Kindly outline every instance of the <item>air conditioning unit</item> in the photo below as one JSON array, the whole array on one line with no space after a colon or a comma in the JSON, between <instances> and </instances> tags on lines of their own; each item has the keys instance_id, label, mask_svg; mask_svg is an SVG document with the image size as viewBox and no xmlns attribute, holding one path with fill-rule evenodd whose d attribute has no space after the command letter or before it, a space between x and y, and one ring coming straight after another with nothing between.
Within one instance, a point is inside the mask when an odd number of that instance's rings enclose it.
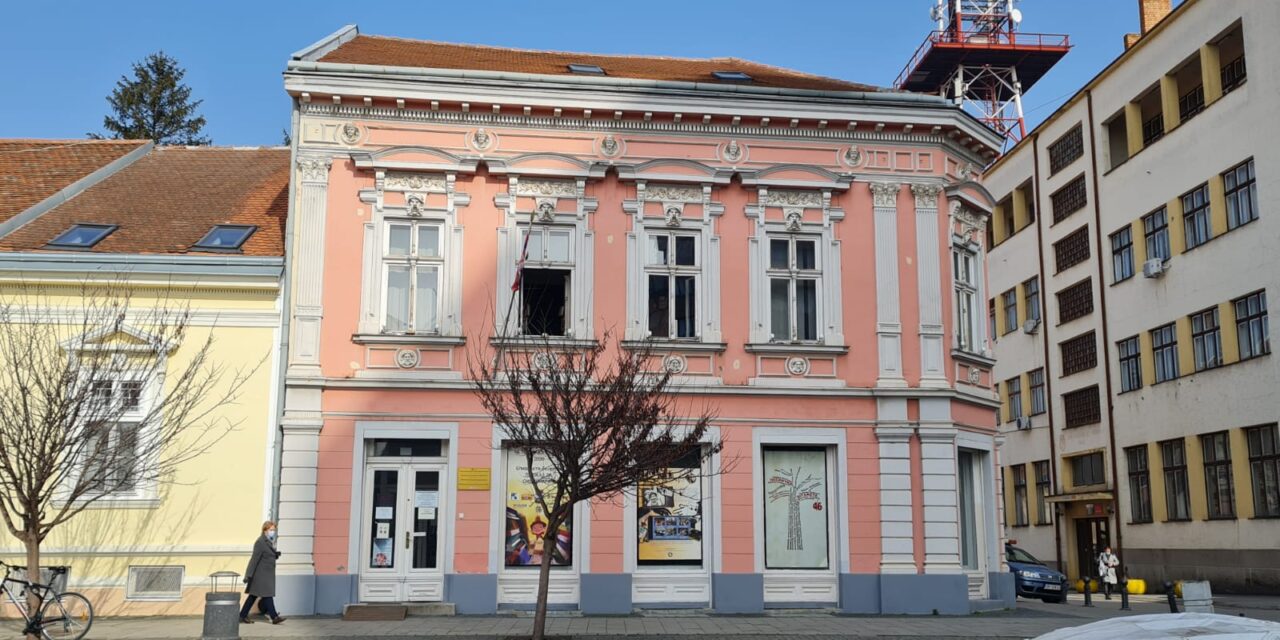
<instances>
[{"instance_id":1,"label":"air conditioning unit","mask_svg":"<svg viewBox=\"0 0 1280 640\"><path fill-rule=\"evenodd\" d=\"M1157 258L1145 261L1143 265L1143 275L1147 278L1159 278L1165 273L1165 264L1163 260Z\"/></svg>"},{"instance_id":2,"label":"air conditioning unit","mask_svg":"<svg viewBox=\"0 0 1280 640\"><path fill-rule=\"evenodd\" d=\"M1022 328L1025 334L1032 334L1036 333L1040 324L1040 318L1031 318L1025 322Z\"/></svg>"},{"instance_id":3,"label":"air conditioning unit","mask_svg":"<svg viewBox=\"0 0 1280 640\"><path fill-rule=\"evenodd\" d=\"M1015 422L1017 429L1022 430L1026 430L1031 429L1032 423L1030 417L1018 417Z\"/></svg>"}]
</instances>

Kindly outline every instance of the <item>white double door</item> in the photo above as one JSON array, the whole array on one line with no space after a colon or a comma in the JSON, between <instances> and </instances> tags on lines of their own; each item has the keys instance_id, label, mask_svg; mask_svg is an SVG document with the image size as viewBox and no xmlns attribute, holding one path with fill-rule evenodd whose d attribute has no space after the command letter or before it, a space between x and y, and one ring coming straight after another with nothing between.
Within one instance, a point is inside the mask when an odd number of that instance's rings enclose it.
<instances>
[{"instance_id":1,"label":"white double door","mask_svg":"<svg viewBox=\"0 0 1280 640\"><path fill-rule=\"evenodd\" d=\"M443 597L445 536L450 535L445 517L448 475L444 464L403 462L399 463L370 463L365 468L364 497L359 516L362 520L362 535L359 595L362 602L391 602L440 601Z\"/></svg>"}]
</instances>

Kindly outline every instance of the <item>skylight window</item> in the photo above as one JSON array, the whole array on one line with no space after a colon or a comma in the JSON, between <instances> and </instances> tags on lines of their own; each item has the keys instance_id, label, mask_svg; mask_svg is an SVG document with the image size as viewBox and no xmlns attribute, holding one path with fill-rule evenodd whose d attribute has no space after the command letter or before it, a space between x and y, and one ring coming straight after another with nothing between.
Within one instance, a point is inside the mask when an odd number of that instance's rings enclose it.
<instances>
[{"instance_id":1,"label":"skylight window","mask_svg":"<svg viewBox=\"0 0 1280 640\"><path fill-rule=\"evenodd\" d=\"M751 82L752 80L751 76L743 72L737 71L713 71L712 74L717 80L732 82Z\"/></svg>"},{"instance_id":2,"label":"skylight window","mask_svg":"<svg viewBox=\"0 0 1280 640\"><path fill-rule=\"evenodd\" d=\"M256 226L248 225L215 225L200 241L196 243L195 248L217 250L238 250L249 237L256 230Z\"/></svg>"},{"instance_id":3,"label":"skylight window","mask_svg":"<svg viewBox=\"0 0 1280 640\"><path fill-rule=\"evenodd\" d=\"M569 71L576 74L599 75L604 75L605 73L602 67L592 64L572 63L567 65Z\"/></svg>"},{"instance_id":4,"label":"skylight window","mask_svg":"<svg viewBox=\"0 0 1280 640\"><path fill-rule=\"evenodd\" d=\"M93 224L76 224L49 242L47 246L59 248L91 248L119 227L115 225Z\"/></svg>"}]
</instances>

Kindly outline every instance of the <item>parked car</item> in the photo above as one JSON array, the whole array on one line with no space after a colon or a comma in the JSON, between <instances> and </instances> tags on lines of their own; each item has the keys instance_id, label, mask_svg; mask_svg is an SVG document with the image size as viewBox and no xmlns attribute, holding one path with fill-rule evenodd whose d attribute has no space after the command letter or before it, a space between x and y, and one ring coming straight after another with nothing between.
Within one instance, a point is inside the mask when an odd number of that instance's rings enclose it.
<instances>
[{"instance_id":1,"label":"parked car","mask_svg":"<svg viewBox=\"0 0 1280 640\"><path fill-rule=\"evenodd\" d=\"M1067 596L1067 577L1060 572L1050 568L1026 551L1011 544L1006 544L1006 561L1015 577L1017 595L1029 598L1037 598L1047 602L1064 603Z\"/></svg>"}]
</instances>

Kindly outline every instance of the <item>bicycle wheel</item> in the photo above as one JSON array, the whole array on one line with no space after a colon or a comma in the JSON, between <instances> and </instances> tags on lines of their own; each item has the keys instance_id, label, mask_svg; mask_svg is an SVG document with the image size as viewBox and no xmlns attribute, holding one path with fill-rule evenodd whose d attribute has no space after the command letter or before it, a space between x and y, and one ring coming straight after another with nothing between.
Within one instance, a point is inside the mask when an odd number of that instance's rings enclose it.
<instances>
[{"instance_id":1,"label":"bicycle wheel","mask_svg":"<svg viewBox=\"0 0 1280 640\"><path fill-rule=\"evenodd\" d=\"M77 593L68 592L57 595L55 599L46 602L41 611L41 631L45 638L63 640L78 640L86 635L93 621L93 611L90 602L83 596Z\"/></svg>"}]
</instances>

